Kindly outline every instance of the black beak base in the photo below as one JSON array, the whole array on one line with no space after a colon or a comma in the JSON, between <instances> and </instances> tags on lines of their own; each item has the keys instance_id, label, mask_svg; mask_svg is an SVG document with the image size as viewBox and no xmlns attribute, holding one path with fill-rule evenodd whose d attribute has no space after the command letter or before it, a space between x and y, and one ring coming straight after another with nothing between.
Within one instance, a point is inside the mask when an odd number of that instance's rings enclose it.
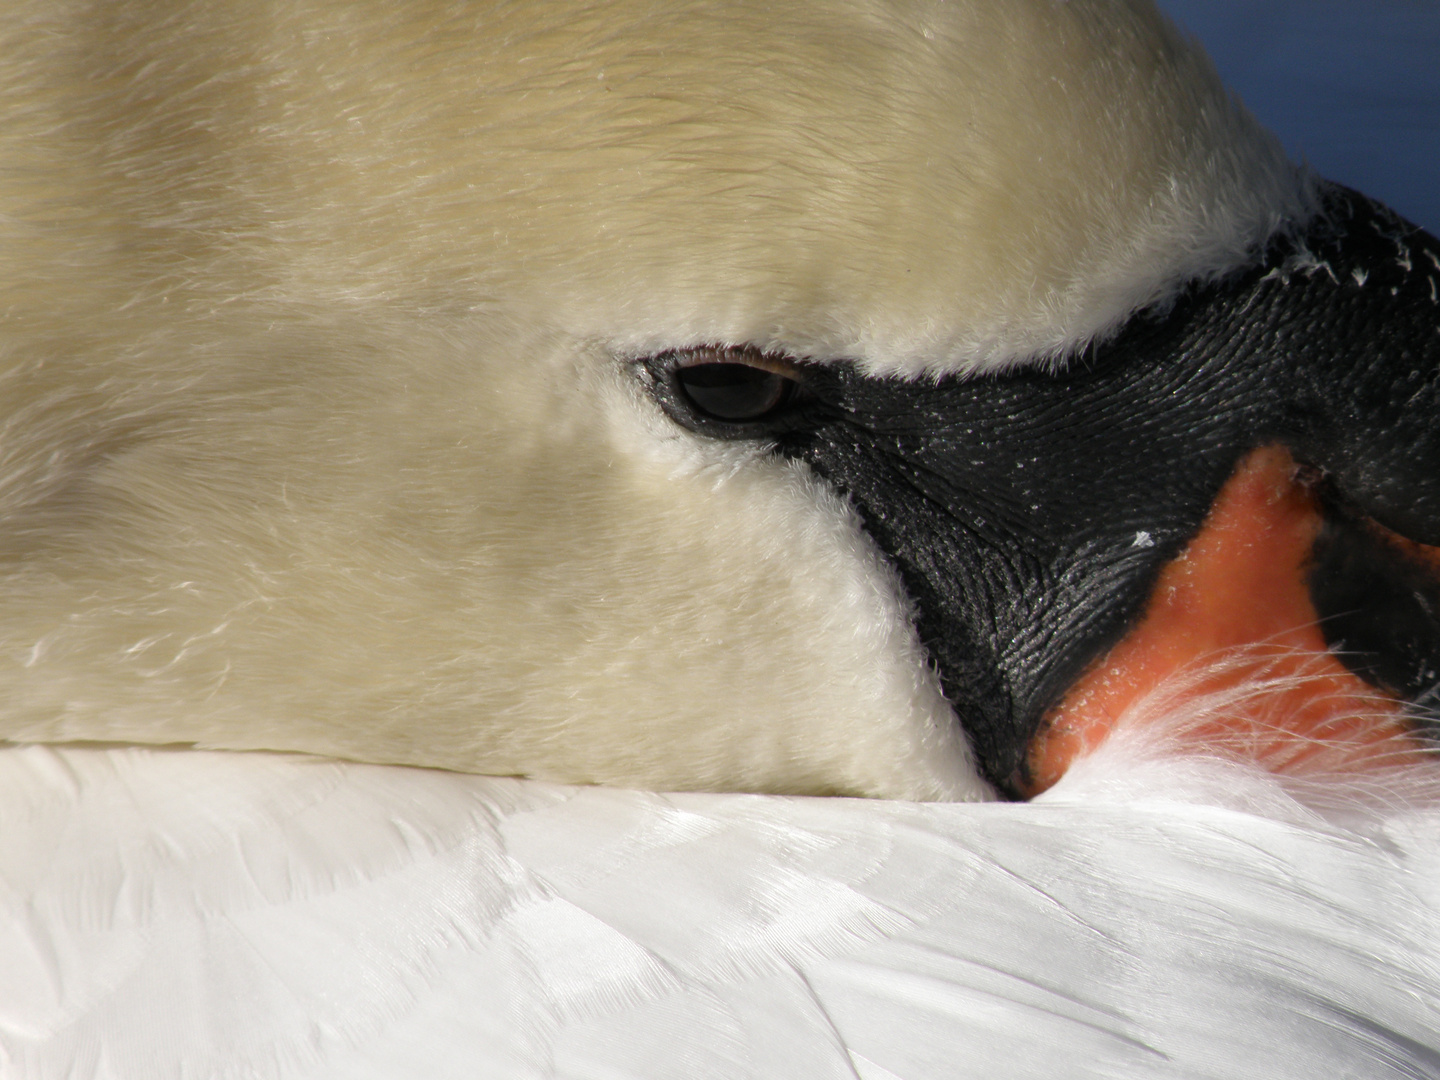
<instances>
[{"instance_id":1,"label":"black beak base","mask_svg":"<svg viewBox=\"0 0 1440 1080\"><path fill-rule=\"evenodd\" d=\"M1361 677L1417 702L1432 694L1440 664L1440 566L1395 550L1391 535L1424 546L1440 540L1440 242L1359 194L1332 187L1323 217L1302 234L1281 239L1250 270L1192 288L1168 309L1139 314L1120 332L1053 371L1030 369L997 376L905 381L867 377L849 363L803 366L803 398L780 416L711 434L773 440L778 452L803 461L854 501L875 541L895 563L919 611L918 630L988 780L1011 795L1024 790L1025 754L1046 714L1084 670L1120 640L1142 615L1159 573L1200 531L1214 500L1245 454L1278 443L1315 477L1329 514L1312 573L1312 594L1327 635ZM668 400L671 415L696 427Z\"/></svg>"}]
</instances>

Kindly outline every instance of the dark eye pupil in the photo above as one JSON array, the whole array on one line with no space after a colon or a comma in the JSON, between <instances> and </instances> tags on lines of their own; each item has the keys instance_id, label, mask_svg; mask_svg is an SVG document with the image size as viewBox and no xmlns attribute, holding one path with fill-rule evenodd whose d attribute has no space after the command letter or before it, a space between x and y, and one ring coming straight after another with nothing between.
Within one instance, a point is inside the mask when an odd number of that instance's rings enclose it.
<instances>
[{"instance_id":1,"label":"dark eye pupil","mask_svg":"<svg viewBox=\"0 0 1440 1080\"><path fill-rule=\"evenodd\" d=\"M694 408L715 419L733 422L757 420L788 402L794 384L793 380L774 372L740 363L704 363L678 369L675 374L680 387Z\"/></svg>"}]
</instances>

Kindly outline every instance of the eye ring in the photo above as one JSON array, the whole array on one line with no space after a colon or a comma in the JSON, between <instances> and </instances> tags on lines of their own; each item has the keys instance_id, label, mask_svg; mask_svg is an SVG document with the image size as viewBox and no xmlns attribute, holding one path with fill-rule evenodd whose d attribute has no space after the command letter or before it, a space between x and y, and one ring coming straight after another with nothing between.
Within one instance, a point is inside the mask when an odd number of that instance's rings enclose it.
<instances>
[{"instance_id":1,"label":"eye ring","mask_svg":"<svg viewBox=\"0 0 1440 1080\"><path fill-rule=\"evenodd\" d=\"M800 398L802 374L798 364L782 354L766 353L752 346L705 346L670 354L665 358L671 387L677 400L702 420L737 426L765 423L783 414Z\"/></svg>"}]
</instances>

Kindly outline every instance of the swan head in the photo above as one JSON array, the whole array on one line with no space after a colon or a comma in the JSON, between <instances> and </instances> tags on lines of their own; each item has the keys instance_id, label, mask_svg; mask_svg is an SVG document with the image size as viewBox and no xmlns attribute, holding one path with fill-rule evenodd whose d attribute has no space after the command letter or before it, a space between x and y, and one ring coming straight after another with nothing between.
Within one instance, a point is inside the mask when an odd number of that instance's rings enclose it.
<instances>
[{"instance_id":1,"label":"swan head","mask_svg":"<svg viewBox=\"0 0 1440 1080\"><path fill-rule=\"evenodd\" d=\"M0 181L6 267L0 494L0 736L16 740L119 740L303 752L577 782L952 799L1027 792L1050 767L1033 749L1081 681L1146 619L1157 582L1198 540L1222 491L1251 464L1277 494L1318 510L1296 565L1312 572L1319 530L1347 520L1432 588L1426 545L1440 541L1436 436L1435 243L1368 202L1297 169L1220 83L1207 59L1146 1L956 0L896 4L604 3L116 4L84 24L26 0L9 20L31 59L4 91L14 171ZM1413 649L1352 627L1347 641L1382 656L1359 681L1395 698L1417 699L1437 641L1422 617ZM1354 605L1347 594L1300 617L1316 625Z\"/></svg>"}]
</instances>

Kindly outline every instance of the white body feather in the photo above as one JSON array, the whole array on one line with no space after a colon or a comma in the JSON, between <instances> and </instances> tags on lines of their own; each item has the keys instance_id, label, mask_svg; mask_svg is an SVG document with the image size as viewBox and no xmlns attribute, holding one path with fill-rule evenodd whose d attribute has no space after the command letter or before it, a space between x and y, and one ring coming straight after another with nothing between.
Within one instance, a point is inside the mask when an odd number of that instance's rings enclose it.
<instances>
[{"instance_id":1,"label":"white body feather","mask_svg":"<svg viewBox=\"0 0 1440 1080\"><path fill-rule=\"evenodd\" d=\"M1304 808L1273 777L1239 765L1143 757L1113 743L1034 804L929 804L730 795L661 795L257 755L31 748L0 752L0 1072L15 1077L526 1078L926 1080L930 1078L1414 1078L1440 1075L1440 818L1434 810L1353 811L1343 824Z\"/></svg>"}]
</instances>

